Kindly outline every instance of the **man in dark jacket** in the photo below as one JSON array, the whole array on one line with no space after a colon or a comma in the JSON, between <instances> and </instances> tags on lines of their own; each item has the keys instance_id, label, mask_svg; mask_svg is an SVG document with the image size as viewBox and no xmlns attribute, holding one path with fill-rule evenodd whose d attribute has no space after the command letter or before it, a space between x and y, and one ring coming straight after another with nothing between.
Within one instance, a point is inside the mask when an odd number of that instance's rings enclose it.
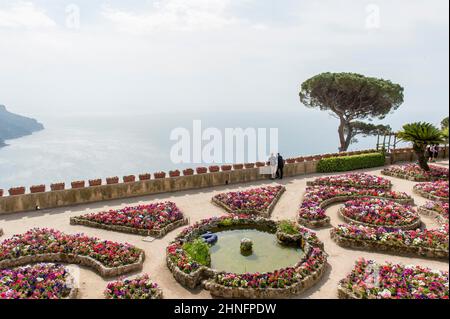
<instances>
[{"instance_id":1,"label":"man in dark jacket","mask_svg":"<svg viewBox=\"0 0 450 319\"><path fill-rule=\"evenodd\" d=\"M278 178L283 179L284 160L282 156L281 156L279 152L277 156L278 157L278 161L277 176Z\"/></svg>"}]
</instances>

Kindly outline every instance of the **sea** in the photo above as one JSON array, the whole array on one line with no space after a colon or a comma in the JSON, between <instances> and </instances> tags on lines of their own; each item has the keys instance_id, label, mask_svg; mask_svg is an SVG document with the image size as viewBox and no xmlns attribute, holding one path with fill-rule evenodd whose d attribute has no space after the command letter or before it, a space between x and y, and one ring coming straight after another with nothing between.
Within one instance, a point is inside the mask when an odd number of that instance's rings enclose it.
<instances>
[{"instance_id":1,"label":"sea","mask_svg":"<svg viewBox=\"0 0 450 319\"><path fill-rule=\"evenodd\" d=\"M278 140L278 150L285 158L316 154L336 152L338 147L337 120L322 112L308 113L292 112L274 113L224 113L175 113L135 114L86 114L44 115L36 117L45 126L44 130L25 137L6 141L8 146L0 148L0 189L7 189L17 186L27 186L60 182L69 183L76 180L85 180L115 176L133 175L208 165L236 162L258 159L265 160L276 144L269 142L271 138ZM233 151L233 160L224 157L227 151L225 138L227 130L239 128L255 133L260 146L255 148L260 154L253 155L255 147L247 143ZM222 141L222 157L199 156L198 146L196 150L193 145L201 145L201 152L205 151L208 140L203 141L198 133L199 125L201 134L215 132L216 150L219 149L217 141ZM181 138L171 139L176 132L183 132L189 136L183 135L184 146L189 146L188 157L185 152L183 158L173 156L174 148ZM372 148L376 147L376 137L360 137L358 143L352 145L350 150ZM271 129L277 129L277 134L272 133ZM263 153L264 137L266 147ZM176 154L181 154L178 147Z\"/></svg>"}]
</instances>

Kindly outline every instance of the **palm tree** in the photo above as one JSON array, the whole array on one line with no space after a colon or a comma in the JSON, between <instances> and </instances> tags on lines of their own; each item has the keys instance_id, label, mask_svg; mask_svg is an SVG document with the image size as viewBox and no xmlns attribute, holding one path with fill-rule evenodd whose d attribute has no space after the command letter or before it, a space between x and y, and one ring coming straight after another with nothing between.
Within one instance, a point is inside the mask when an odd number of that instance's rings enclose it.
<instances>
[{"instance_id":1,"label":"palm tree","mask_svg":"<svg viewBox=\"0 0 450 319\"><path fill-rule=\"evenodd\" d=\"M415 122L417 123L405 124L402 131L398 132L398 137L402 140L412 142L414 151L417 155L419 164L422 169L426 171L430 171L428 164L428 160L425 154L428 145L437 144L444 142L444 138L442 132L437 128L430 123L420 122Z\"/></svg>"}]
</instances>

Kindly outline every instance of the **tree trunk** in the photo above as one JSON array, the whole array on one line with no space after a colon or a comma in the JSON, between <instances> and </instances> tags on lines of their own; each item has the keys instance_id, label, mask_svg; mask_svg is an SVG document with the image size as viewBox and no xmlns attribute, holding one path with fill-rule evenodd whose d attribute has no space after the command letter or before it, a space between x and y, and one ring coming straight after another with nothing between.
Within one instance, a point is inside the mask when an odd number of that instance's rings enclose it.
<instances>
[{"instance_id":1,"label":"tree trunk","mask_svg":"<svg viewBox=\"0 0 450 319\"><path fill-rule=\"evenodd\" d=\"M418 163L421 168L425 171L429 172L430 170L430 168L428 164L428 160L425 154L426 151L427 150L419 147L413 147L416 154L418 158Z\"/></svg>"},{"instance_id":2,"label":"tree trunk","mask_svg":"<svg viewBox=\"0 0 450 319\"><path fill-rule=\"evenodd\" d=\"M340 124L338 130L339 137L340 143L339 152L344 152L347 150L348 146L346 146L345 127L347 123L346 122L344 118L340 117Z\"/></svg>"}]
</instances>

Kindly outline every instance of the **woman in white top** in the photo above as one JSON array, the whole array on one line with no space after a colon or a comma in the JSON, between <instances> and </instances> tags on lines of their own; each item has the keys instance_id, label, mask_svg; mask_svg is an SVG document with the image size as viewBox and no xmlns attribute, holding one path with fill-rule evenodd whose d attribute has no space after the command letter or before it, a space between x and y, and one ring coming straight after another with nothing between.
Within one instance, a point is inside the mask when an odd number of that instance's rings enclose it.
<instances>
[{"instance_id":1,"label":"woman in white top","mask_svg":"<svg viewBox=\"0 0 450 319\"><path fill-rule=\"evenodd\" d=\"M276 174L278 167L278 160L274 153L271 153L271 155L269 159L269 161L271 172L271 178L274 179L276 178Z\"/></svg>"}]
</instances>

